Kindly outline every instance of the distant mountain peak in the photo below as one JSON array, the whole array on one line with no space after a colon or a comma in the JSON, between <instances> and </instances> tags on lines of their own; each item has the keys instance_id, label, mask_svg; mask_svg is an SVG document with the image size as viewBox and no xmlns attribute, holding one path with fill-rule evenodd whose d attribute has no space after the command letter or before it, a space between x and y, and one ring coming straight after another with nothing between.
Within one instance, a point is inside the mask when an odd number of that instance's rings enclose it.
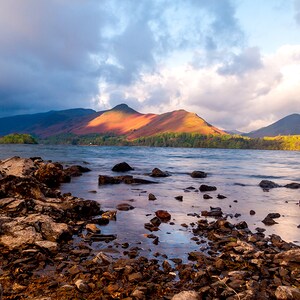
<instances>
[{"instance_id":1,"label":"distant mountain peak","mask_svg":"<svg viewBox=\"0 0 300 300\"><path fill-rule=\"evenodd\" d=\"M126 104L124 103L117 105L110 110L108 111L116 112L114 111L123 112L129 114L138 114L138 112L133 109Z\"/></svg>"}]
</instances>

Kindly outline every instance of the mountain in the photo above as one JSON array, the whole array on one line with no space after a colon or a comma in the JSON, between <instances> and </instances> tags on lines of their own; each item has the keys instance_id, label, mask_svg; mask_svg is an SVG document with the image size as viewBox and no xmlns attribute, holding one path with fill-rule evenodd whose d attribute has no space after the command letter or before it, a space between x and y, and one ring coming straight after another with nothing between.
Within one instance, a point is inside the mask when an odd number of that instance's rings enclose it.
<instances>
[{"instance_id":1,"label":"mountain","mask_svg":"<svg viewBox=\"0 0 300 300\"><path fill-rule=\"evenodd\" d=\"M253 138L257 138L261 137L268 136L272 137L280 135L300 135L300 114L292 114L288 116L287 116L268 126L251 132L247 134L246 135Z\"/></svg>"},{"instance_id":2,"label":"mountain","mask_svg":"<svg viewBox=\"0 0 300 300\"><path fill-rule=\"evenodd\" d=\"M230 129L228 130L224 130L225 132L231 135L244 135L245 133L235 129Z\"/></svg>"},{"instance_id":3,"label":"mountain","mask_svg":"<svg viewBox=\"0 0 300 300\"><path fill-rule=\"evenodd\" d=\"M28 133L44 137L52 135L66 132L70 132L71 128L76 125L79 119L86 122L95 116L96 112L91 109L86 109L76 108L78 109L73 109L58 111L51 111L44 113L31 114L0 118L0 135L6 135L12 133Z\"/></svg>"},{"instance_id":4,"label":"mountain","mask_svg":"<svg viewBox=\"0 0 300 300\"><path fill-rule=\"evenodd\" d=\"M76 109L60 111L52 111L45 113L8 117L0 119L0 135L12 133L29 133L41 137L47 137L63 133L73 133L79 135L94 134L92 133L103 134L125 135L130 140L141 137L151 136L157 134L170 132L175 133L192 133L221 135L226 133L221 130L211 125L197 115L183 110L178 110L162 114L143 114L136 111L125 104L121 104L109 110L97 112L90 109Z\"/></svg>"}]
</instances>

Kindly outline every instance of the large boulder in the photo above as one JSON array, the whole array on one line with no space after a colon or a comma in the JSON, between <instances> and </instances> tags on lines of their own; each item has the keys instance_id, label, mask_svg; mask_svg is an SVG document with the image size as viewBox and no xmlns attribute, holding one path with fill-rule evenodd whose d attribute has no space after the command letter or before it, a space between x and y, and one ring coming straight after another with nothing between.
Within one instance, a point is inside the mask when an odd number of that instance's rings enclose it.
<instances>
[{"instance_id":1,"label":"large boulder","mask_svg":"<svg viewBox=\"0 0 300 300\"><path fill-rule=\"evenodd\" d=\"M34 173L35 178L39 181L47 185L48 187L53 188L59 187L59 186L61 182L65 182L69 181L64 178L63 169L62 165L57 163L45 163L40 165L39 169Z\"/></svg>"},{"instance_id":2,"label":"large boulder","mask_svg":"<svg viewBox=\"0 0 300 300\"><path fill-rule=\"evenodd\" d=\"M10 158L0 161L0 173L4 175L11 175L19 177L24 177L32 175L32 174L37 168L32 159L22 158L15 156Z\"/></svg>"},{"instance_id":3,"label":"large boulder","mask_svg":"<svg viewBox=\"0 0 300 300\"><path fill-rule=\"evenodd\" d=\"M37 214L32 214L25 217L10 218L6 217L2 217L0 220L0 228L1 230L0 243L5 246L11 250L29 245L34 244L39 241L47 240L48 241L54 242L71 238L72 234L67 224L61 223L57 223L49 216Z\"/></svg>"},{"instance_id":4,"label":"large boulder","mask_svg":"<svg viewBox=\"0 0 300 300\"><path fill-rule=\"evenodd\" d=\"M64 170L64 174L71 177L76 177L80 176L84 173L92 171L89 168L78 165L74 165L69 167L65 169Z\"/></svg>"},{"instance_id":5,"label":"large boulder","mask_svg":"<svg viewBox=\"0 0 300 300\"><path fill-rule=\"evenodd\" d=\"M17 177L13 175L8 175L1 179L0 180L0 198L14 197L23 199L27 199L31 198L36 199L44 199L46 194L49 192L46 186L45 186L32 177Z\"/></svg>"}]
</instances>

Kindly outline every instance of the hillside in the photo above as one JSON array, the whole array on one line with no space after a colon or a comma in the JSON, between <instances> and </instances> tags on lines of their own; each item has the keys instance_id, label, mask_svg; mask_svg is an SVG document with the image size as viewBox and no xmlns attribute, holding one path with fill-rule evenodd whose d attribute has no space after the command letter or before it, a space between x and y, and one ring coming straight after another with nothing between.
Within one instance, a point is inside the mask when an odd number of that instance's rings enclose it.
<instances>
[{"instance_id":1,"label":"hillside","mask_svg":"<svg viewBox=\"0 0 300 300\"><path fill-rule=\"evenodd\" d=\"M79 108L77 109L73 109L58 111L51 111L44 113L31 114L0 118L0 136L1 136L13 133L26 133L44 137L50 136L54 134L69 132L78 122L78 120L87 121L95 116L96 112L91 109L83 109Z\"/></svg>"},{"instance_id":2,"label":"hillside","mask_svg":"<svg viewBox=\"0 0 300 300\"><path fill-rule=\"evenodd\" d=\"M300 135L300 114L292 114L288 116L287 116L268 126L246 134L249 137L255 138L264 137L266 136L273 137L281 135L285 136L288 135Z\"/></svg>"},{"instance_id":3,"label":"hillside","mask_svg":"<svg viewBox=\"0 0 300 300\"><path fill-rule=\"evenodd\" d=\"M125 136L130 140L142 137L146 137L158 134L167 133L191 133L221 135L225 134L223 131L211 125L195 114L183 110L179 110L162 114L143 114L136 111L125 104L121 104L109 110L98 112L92 110L82 109L77 109L61 111L53 111L46 113L9 117L0 119L0 135L12 133L25 133L32 134L43 138L66 133L72 133L77 135L100 134L106 134L120 136Z\"/></svg>"}]
</instances>

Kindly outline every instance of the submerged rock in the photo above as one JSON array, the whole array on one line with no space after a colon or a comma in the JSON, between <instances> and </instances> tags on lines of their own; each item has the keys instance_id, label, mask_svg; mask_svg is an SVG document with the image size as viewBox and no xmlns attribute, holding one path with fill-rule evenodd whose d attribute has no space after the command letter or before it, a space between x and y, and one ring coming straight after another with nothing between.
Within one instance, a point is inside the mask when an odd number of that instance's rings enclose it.
<instances>
[{"instance_id":1,"label":"submerged rock","mask_svg":"<svg viewBox=\"0 0 300 300\"><path fill-rule=\"evenodd\" d=\"M284 187L292 189L299 189L300 187L300 183L298 183L292 182L294 183L286 184Z\"/></svg>"},{"instance_id":2,"label":"submerged rock","mask_svg":"<svg viewBox=\"0 0 300 300\"><path fill-rule=\"evenodd\" d=\"M151 193L149 193L148 198L149 201L153 201L157 199L155 195Z\"/></svg>"},{"instance_id":3,"label":"submerged rock","mask_svg":"<svg viewBox=\"0 0 300 300\"><path fill-rule=\"evenodd\" d=\"M205 178L207 177L207 173L206 173L202 171L194 171L190 174L192 178Z\"/></svg>"},{"instance_id":4,"label":"submerged rock","mask_svg":"<svg viewBox=\"0 0 300 300\"><path fill-rule=\"evenodd\" d=\"M279 187L281 186L276 183L272 181L266 180L262 180L259 184L260 187L264 189L270 189Z\"/></svg>"},{"instance_id":5,"label":"submerged rock","mask_svg":"<svg viewBox=\"0 0 300 300\"><path fill-rule=\"evenodd\" d=\"M167 177L171 175L167 172L165 172L161 170L158 168L154 168L150 174L151 177Z\"/></svg>"},{"instance_id":6,"label":"submerged rock","mask_svg":"<svg viewBox=\"0 0 300 300\"><path fill-rule=\"evenodd\" d=\"M121 211L128 211L133 209L135 208L131 205L127 203L121 203L117 205L116 208Z\"/></svg>"},{"instance_id":7,"label":"submerged rock","mask_svg":"<svg viewBox=\"0 0 300 300\"><path fill-rule=\"evenodd\" d=\"M199 189L201 192L214 191L218 189L214 186L211 186L203 184L202 184Z\"/></svg>"},{"instance_id":8,"label":"submerged rock","mask_svg":"<svg viewBox=\"0 0 300 300\"><path fill-rule=\"evenodd\" d=\"M117 172L125 172L130 171L135 169L133 168L132 168L129 164L125 162L123 162L116 164L112 169L112 171Z\"/></svg>"},{"instance_id":9,"label":"submerged rock","mask_svg":"<svg viewBox=\"0 0 300 300\"><path fill-rule=\"evenodd\" d=\"M170 221L171 217L170 213L168 211L164 210L159 210L155 212L156 216L163 222L167 222Z\"/></svg>"}]
</instances>

